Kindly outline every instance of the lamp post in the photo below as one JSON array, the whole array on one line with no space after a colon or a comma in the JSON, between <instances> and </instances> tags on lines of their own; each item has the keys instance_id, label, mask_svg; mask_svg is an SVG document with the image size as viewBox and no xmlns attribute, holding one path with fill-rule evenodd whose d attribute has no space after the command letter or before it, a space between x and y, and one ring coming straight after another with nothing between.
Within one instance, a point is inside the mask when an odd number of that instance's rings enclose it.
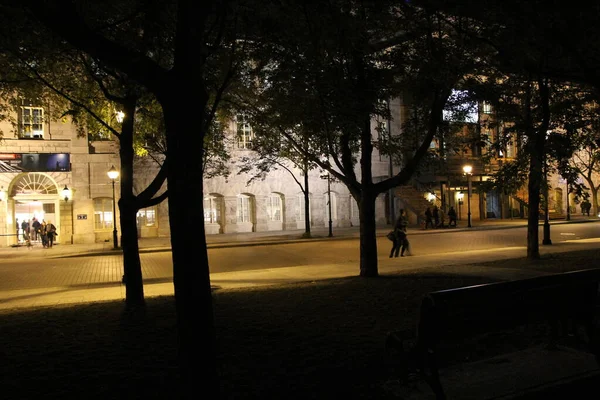
<instances>
[{"instance_id":1,"label":"lamp post","mask_svg":"<svg viewBox=\"0 0 600 400\"><path fill-rule=\"evenodd\" d=\"M471 222L471 194L472 190L471 185L472 165L465 165L463 168L464 173L467 177L468 186L467 203L467 212L468 210L467 219L467 225L469 228L472 227Z\"/></svg>"},{"instance_id":2,"label":"lamp post","mask_svg":"<svg viewBox=\"0 0 600 400\"><path fill-rule=\"evenodd\" d=\"M108 177L112 180L112 192L113 214L113 239L114 249L118 249L118 240L116 224L116 214L115 191L115 180L119 177L119 172L113 165L107 173Z\"/></svg>"},{"instance_id":3,"label":"lamp post","mask_svg":"<svg viewBox=\"0 0 600 400\"><path fill-rule=\"evenodd\" d=\"M62 196L66 203L68 204L69 198L72 198L71 193L71 191L66 184L62 191ZM73 206L71 203L71 244L74 244L74 221L73 210Z\"/></svg>"},{"instance_id":4,"label":"lamp post","mask_svg":"<svg viewBox=\"0 0 600 400\"><path fill-rule=\"evenodd\" d=\"M322 180L323 179L327 179L327 183L328 205L328 226L329 230L328 233L328 237L333 237L332 228L332 215L331 194L330 181L331 181L329 171L325 174L321 175Z\"/></svg>"}]
</instances>

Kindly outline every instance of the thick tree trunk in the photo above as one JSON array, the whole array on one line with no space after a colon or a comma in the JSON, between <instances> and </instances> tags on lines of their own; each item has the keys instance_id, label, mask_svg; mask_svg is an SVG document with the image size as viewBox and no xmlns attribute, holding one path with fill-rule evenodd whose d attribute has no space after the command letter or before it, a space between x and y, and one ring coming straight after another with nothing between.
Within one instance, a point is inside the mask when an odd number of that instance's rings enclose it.
<instances>
[{"instance_id":1,"label":"thick tree trunk","mask_svg":"<svg viewBox=\"0 0 600 400\"><path fill-rule=\"evenodd\" d=\"M378 272L377 241L376 237L375 202L378 195L371 191L363 190L361 194L361 198L359 204L360 228L360 276L365 277L378 277Z\"/></svg>"},{"instance_id":2,"label":"thick tree trunk","mask_svg":"<svg viewBox=\"0 0 600 400\"><path fill-rule=\"evenodd\" d=\"M530 165L529 180L528 185L529 209L527 235L527 259L536 259L540 258L539 247L539 225L540 185L542 177L542 169L540 160L532 154Z\"/></svg>"},{"instance_id":3,"label":"thick tree trunk","mask_svg":"<svg viewBox=\"0 0 600 400\"><path fill-rule=\"evenodd\" d=\"M598 188L591 182L590 184L591 198L592 210L593 216L598 216L599 211L598 204L598 200L597 196L598 192Z\"/></svg>"},{"instance_id":4,"label":"thick tree trunk","mask_svg":"<svg viewBox=\"0 0 600 400\"><path fill-rule=\"evenodd\" d=\"M124 270L124 278L126 289L126 304L127 308L137 308L145 305L143 282L137 232L136 215L138 210L133 203L122 198L119 202L120 214L120 222L122 233L122 241Z\"/></svg>"},{"instance_id":5,"label":"thick tree trunk","mask_svg":"<svg viewBox=\"0 0 600 400\"><path fill-rule=\"evenodd\" d=\"M207 100L201 85L195 84L199 79L189 76L188 80L183 79L172 86L168 100L162 100L167 129L168 165L169 217L170 221L174 287L177 317L178 355L181 372L183 398L195 399L204 394L208 398L219 398L220 386L217 371L215 332L208 259L204 227L203 204L203 174L201 160L203 156L203 132L188 135L190 127L188 123L190 114L198 116L198 109L202 110ZM180 94L190 90L195 93L196 101L191 102ZM190 225L194 220L195 232L190 234ZM196 127L204 127L204 121L197 121Z\"/></svg>"},{"instance_id":6,"label":"thick tree trunk","mask_svg":"<svg viewBox=\"0 0 600 400\"><path fill-rule=\"evenodd\" d=\"M143 283L137 233L136 216L138 209L135 203L135 197L133 191L133 167L134 153L133 140L134 120L136 103L135 99L128 99L123 109L125 117L123 121L120 139L120 160L121 164L120 179L120 189L121 197L119 201L121 237L121 246L123 250L123 256L124 272L123 277L126 287L126 308L131 309L145 306Z\"/></svg>"}]
</instances>

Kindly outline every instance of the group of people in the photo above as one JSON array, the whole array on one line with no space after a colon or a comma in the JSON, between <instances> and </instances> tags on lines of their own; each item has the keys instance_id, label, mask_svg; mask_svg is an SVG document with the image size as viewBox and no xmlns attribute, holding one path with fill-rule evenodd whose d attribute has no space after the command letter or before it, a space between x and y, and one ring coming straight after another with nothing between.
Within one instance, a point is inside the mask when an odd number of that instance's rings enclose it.
<instances>
[{"instance_id":1,"label":"group of people","mask_svg":"<svg viewBox=\"0 0 600 400\"><path fill-rule=\"evenodd\" d=\"M20 226L23 240L27 246L31 246L31 242L41 240L42 244L44 248L52 248L57 232L55 225L50 221L46 222L45 220L40 221L35 217L31 220L23 220ZM17 228L19 225L17 219Z\"/></svg>"},{"instance_id":2,"label":"group of people","mask_svg":"<svg viewBox=\"0 0 600 400\"><path fill-rule=\"evenodd\" d=\"M590 216L591 204L591 203L589 200L585 199L586 200L582 201L580 205L581 209L582 215L585 215Z\"/></svg>"},{"instance_id":3,"label":"group of people","mask_svg":"<svg viewBox=\"0 0 600 400\"><path fill-rule=\"evenodd\" d=\"M393 242L389 257L390 258L401 256L403 257L410 252L410 243L407 237L408 218L404 209L400 209L400 214L395 223L392 231L388 234L388 238ZM440 228L444 228L444 214L437 206L433 206L433 210L428 206L425 212L425 230L428 226ZM456 227L457 221L457 214L454 207L450 207L447 214L448 218L448 227Z\"/></svg>"},{"instance_id":4,"label":"group of people","mask_svg":"<svg viewBox=\"0 0 600 400\"><path fill-rule=\"evenodd\" d=\"M424 229L428 229L428 227L435 228L442 228L447 227L444 225L445 219L445 215L442 209L439 209L437 205L434 205L433 208L429 207L425 210L425 222ZM457 215L456 211L452 205L449 209L447 214L448 218L448 227L456 227L457 221Z\"/></svg>"}]
</instances>

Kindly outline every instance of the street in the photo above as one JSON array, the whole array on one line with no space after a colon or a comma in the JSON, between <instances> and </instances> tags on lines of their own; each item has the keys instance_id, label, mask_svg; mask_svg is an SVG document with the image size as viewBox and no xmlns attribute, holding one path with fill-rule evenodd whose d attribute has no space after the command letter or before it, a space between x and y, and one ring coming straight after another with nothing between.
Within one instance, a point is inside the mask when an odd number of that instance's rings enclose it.
<instances>
[{"instance_id":1,"label":"street","mask_svg":"<svg viewBox=\"0 0 600 400\"><path fill-rule=\"evenodd\" d=\"M247 271L270 270L278 268L313 267L330 265L345 266L349 274L359 273L359 241L355 238L342 239L220 248L208 248L211 274ZM442 262L457 263L476 261L475 253L483 251L488 259L500 256L501 251L518 248L517 256L526 256L526 227L500 229L456 231L448 230L424 231L409 231L408 235L413 252L413 257L388 259L391 243L383 237L378 238L379 266L400 266L408 268ZM0 258L0 291L26 289L66 287L81 289L120 284L122 273L122 255L100 255L98 256L69 257L41 259L23 258ZM552 246L539 246L545 250L558 251L570 251L563 244L574 244L600 238L600 224L587 223L583 224L553 224L551 231ZM145 284L172 282L171 252L140 253ZM543 234L540 227L540 241Z\"/></svg>"}]
</instances>

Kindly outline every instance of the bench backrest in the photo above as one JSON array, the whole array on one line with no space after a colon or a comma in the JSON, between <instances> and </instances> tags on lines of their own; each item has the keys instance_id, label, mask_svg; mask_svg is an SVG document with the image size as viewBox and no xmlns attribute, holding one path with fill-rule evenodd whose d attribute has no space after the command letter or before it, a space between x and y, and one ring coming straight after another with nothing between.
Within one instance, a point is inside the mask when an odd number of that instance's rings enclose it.
<instances>
[{"instance_id":1,"label":"bench backrest","mask_svg":"<svg viewBox=\"0 0 600 400\"><path fill-rule=\"evenodd\" d=\"M442 337L455 336L472 336L489 331L506 329L526 323L540 322L558 318L585 318L593 315L597 303L600 278L600 269L590 269L512 281L486 284L439 291L429 293L422 301L418 329L418 338L434 346Z\"/></svg>"}]
</instances>

